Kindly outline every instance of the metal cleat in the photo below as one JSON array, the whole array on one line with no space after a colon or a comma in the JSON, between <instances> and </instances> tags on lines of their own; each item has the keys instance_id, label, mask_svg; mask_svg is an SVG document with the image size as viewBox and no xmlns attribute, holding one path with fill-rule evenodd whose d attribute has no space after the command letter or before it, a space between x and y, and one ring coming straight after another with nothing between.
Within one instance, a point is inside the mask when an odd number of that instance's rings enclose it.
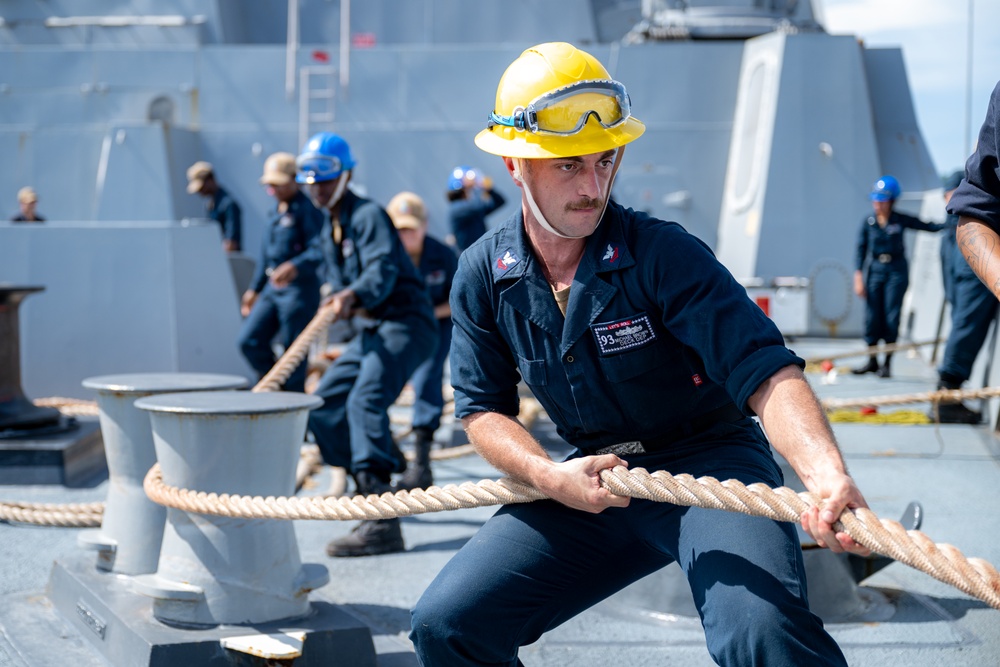
<instances>
[{"instance_id":1,"label":"metal cleat","mask_svg":"<svg viewBox=\"0 0 1000 667\"><path fill-rule=\"evenodd\" d=\"M80 546L97 552L97 569L132 575L154 573L157 568L166 514L165 508L150 501L143 491L143 478L156 461L149 415L133 406L136 399L163 393L233 389L245 387L248 381L240 376L190 373L147 373L102 376L85 379L82 386L96 391L109 476L108 495L100 529L83 530L77 539Z\"/></svg>"},{"instance_id":2,"label":"metal cleat","mask_svg":"<svg viewBox=\"0 0 1000 667\"><path fill-rule=\"evenodd\" d=\"M187 626L259 623L304 617L310 613L308 592L326 584L330 578L324 565L302 565L293 525L290 521L234 519L195 513L169 508L157 572L134 578L133 587L139 593L154 598L153 616L162 622ZM322 404L321 398L290 392L246 392L224 391L165 394L141 399L134 406L150 413L155 448L165 483L182 489L253 496L289 496L294 494L296 465L305 433L308 411Z\"/></svg>"}]
</instances>

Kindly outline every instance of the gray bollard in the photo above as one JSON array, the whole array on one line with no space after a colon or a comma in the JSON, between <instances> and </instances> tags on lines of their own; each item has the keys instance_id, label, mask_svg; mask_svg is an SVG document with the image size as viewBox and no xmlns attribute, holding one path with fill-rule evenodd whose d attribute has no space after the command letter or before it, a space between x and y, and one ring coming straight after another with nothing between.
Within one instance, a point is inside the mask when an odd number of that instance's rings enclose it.
<instances>
[{"instance_id":1,"label":"gray bollard","mask_svg":"<svg viewBox=\"0 0 1000 667\"><path fill-rule=\"evenodd\" d=\"M248 381L240 376L196 373L138 373L94 377L84 380L83 386L97 391L97 400L109 476L108 492L101 528L82 531L77 541L82 547L97 551L97 568L127 575L147 574L156 572L166 515L165 508L150 501L142 490L143 479L156 460L149 415L133 406L136 399L161 393L232 389L245 387Z\"/></svg>"},{"instance_id":2,"label":"gray bollard","mask_svg":"<svg viewBox=\"0 0 1000 667\"><path fill-rule=\"evenodd\" d=\"M157 573L133 578L133 589L154 599L153 614L161 622L188 625L246 624L298 618L310 613L308 592L329 582L326 566L301 563L293 524L289 521L236 519L193 513L169 508ZM156 452L165 484L199 491L259 496L289 496L294 494L295 472L309 411L323 404L320 398L292 392L259 393L226 391L160 395L141 399L134 405L150 414Z\"/></svg>"}]
</instances>

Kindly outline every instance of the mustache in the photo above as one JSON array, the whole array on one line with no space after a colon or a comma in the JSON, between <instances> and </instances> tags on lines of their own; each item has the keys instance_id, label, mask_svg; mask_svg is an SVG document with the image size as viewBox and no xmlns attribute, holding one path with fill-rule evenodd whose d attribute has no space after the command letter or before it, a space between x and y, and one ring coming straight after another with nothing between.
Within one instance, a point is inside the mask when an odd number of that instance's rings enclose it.
<instances>
[{"instance_id":1,"label":"mustache","mask_svg":"<svg viewBox=\"0 0 1000 667\"><path fill-rule=\"evenodd\" d=\"M604 198L584 198L573 203L567 204L565 208L567 211L578 210L582 210L594 208L602 208L604 205Z\"/></svg>"}]
</instances>

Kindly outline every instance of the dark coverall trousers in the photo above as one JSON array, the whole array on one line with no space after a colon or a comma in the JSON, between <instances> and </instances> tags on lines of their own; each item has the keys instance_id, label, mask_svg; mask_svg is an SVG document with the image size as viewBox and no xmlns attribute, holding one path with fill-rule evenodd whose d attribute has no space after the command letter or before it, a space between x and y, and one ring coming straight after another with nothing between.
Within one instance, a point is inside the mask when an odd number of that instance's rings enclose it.
<instances>
[{"instance_id":1,"label":"dark coverall trousers","mask_svg":"<svg viewBox=\"0 0 1000 667\"><path fill-rule=\"evenodd\" d=\"M271 344L276 338L285 349L298 337L314 316L320 303L320 293L317 285L312 285L310 290L293 285L280 290L267 285L261 292L248 317L244 320L238 340L241 352L261 378L271 369L276 360ZM304 392L307 366L304 361L292 373L284 385L284 390Z\"/></svg>"},{"instance_id":2,"label":"dark coverall trousers","mask_svg":"<svg viewBox=\"0 0 1000 667\"><path fill-rule=\"evenodd\" d=\"M987 336L990 324L996 316L998 302L995 296L978 278L967 263L963 261L953 263L952 329L948 337L942 362L938 370L941 377L957 384L961 384L971 376L973 364ZM956 248L954 254L960 252Z\"/></svg>"},{"instance_id":3,"label":"dark coverall trousers","mask_svg":"<svg viewBox=\"0 0 1000 667\"><path fill-rule=\"evenodd\" d=\"M392 440L388 410L418 365L435 353L438 337L436 324L424 317L407 316L399 320L383 320L375 327L362 329L322 377L313 394L324 399L324 404L309 414L308 424L327 464L345 468L354 473L365 470L388 477L389 472L405 470L405 461L399 460Z\"/></svg>"},{"instance_id":4,"label":"dark coverall trousers","mask_svg":"<svg viewBox=\"0 0 1000 667\"><path fill-rule=\"evenodd\" d=\"M897 341L900 324L902 302L909 283L908 264L904 261L895 261L888 264L872 263L868 270L865 283L867 293L866 306L865 341L869 346L876 345L879 340L884 340L887 345Z\"/></svg>"},{"instance_id":5,"label":"dark coverall trousers","mask_svg":"<svg viewBox=\"0 0 1000 667\"><path fill-rule=\"evenodd\" d=\"M453 325L450 319L438 320L439 341L437 349L433 356L420 364L410 380L416 396L413 412L412 427L416 429L426 429L431 432L436 431L439 427L444 404L442 390L444 366L449 356Z\"/></svg>"},{"instance_id":6,"label":"dark coverall trousers","mask_svg":"<svg viewBox=\"0 0 1000 667\"><path fill-rule=\"evenodd\" d=\"M709 652L720 665L772 667L778 665L847 665L839 648L807 606L802 550L794 525L735 513L633 499L628 508L609 508L598 514L585 513L548 500L507 506L499 510L438 574L412 611L411 636L423 667L520 666L517 649L639 579L676 560L687 575L703 623ZM680 441L668 452L628 456L629 466L678 471L780 486L782 476L758 427L748 418L736 424L721 424Z\"/></svg>"}]
</instances>

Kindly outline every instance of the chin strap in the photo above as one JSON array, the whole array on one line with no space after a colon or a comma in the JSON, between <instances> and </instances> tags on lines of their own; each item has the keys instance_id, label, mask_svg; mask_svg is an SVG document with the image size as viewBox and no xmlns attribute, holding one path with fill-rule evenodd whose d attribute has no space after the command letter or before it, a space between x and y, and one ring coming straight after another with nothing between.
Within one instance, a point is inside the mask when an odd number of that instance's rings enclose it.
<instances>
[{"instance_id":1,"label":"chin strap","mask_svg":"<svg viewBox=\"0 0 1000 667\"><path fill-rule=\"evenodd\" d=\"M545 230L558 237L566 239L586 238L590 234L578 235L567 235L554 228L547 220L540 210L527 183L522 174L521 158L512 158L514 166L513 176L520 182L525 193L529 208L535 218ZM604 203L599 220L603 219L618 170L621 164L625 146L620 146L616 153L615 160Z\"/></svg>"},{"instance_id":2,"label":"chin strap","mask_svg":"<svg viewBox=\"0 0 1000 667\"><path fill-rule=\"evenodd\" d=\"M330 209L338 203L342 197L347 185L347 179L348 171L343 171L338 177L338 181L336 186L328 201L324 203L317 200L313 194L313 188L308 189L309 198L315 207L321 210Z\"/></svg>"}]
</instances>

